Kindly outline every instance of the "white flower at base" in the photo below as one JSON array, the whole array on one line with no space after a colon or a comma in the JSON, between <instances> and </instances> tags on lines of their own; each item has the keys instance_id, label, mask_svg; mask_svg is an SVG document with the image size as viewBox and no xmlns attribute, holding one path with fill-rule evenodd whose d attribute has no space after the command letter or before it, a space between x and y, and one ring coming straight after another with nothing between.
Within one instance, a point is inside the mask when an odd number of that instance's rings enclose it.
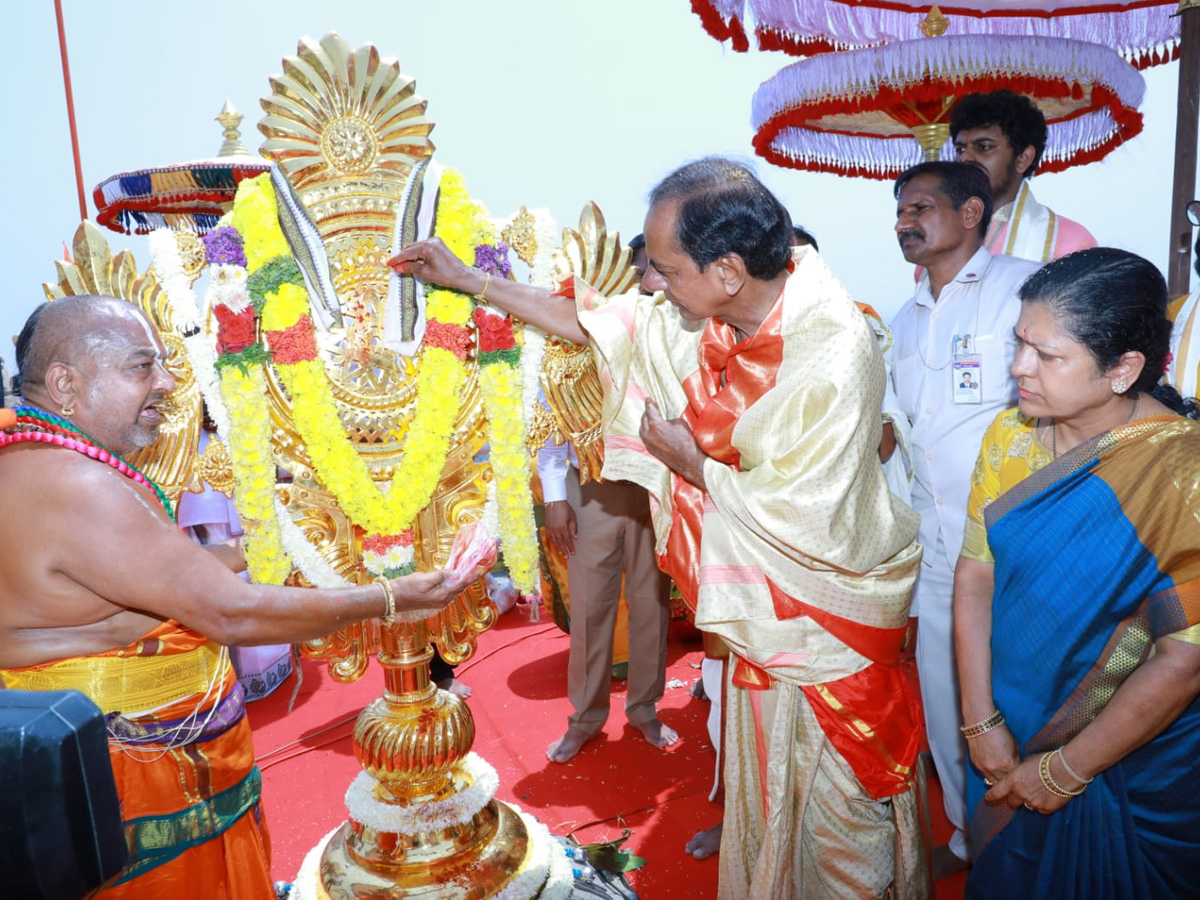
<instances>
[{"instance_id":1,"label":"white flower at base","mask_svg":"<svg viewBox=\"0 0 1200 900\"><path fill-rule=\"evenodd\" d=\"M374 791L378 781L366 772L360 772L347 790L345 802L352 819L376 831L406 834L428 833L467 823L492 800L499 785L498 773L482 757L472 752L467 755L457 770L469 783L467 787L445 800L429 802L410 807L384 803L375 798Z\"/></svg>"}]
</instances>

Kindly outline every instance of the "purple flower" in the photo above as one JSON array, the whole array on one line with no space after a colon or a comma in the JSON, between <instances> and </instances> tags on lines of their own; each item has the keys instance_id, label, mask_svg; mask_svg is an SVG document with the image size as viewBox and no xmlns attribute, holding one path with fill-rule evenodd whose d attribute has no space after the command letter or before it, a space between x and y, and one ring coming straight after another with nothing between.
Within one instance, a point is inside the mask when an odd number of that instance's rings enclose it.
<instances>
[{"instance_id":1,"label":"purple flower","mask_svg":"<svg viewBox=\"0 0 1200 900\"><path fill-rule=\"evenodd\" d=\"M207 260L210 265L235 265L245 267L247 262L243 249L243 240L235 228L227 226L223 226L213 229L202 237L206 250Z\"/></svg>"},{"instance_id":2,"label":"purple flower","mask_svg":"<svg viewBox=\"0 0 1200 900\"><path fill-rule=\"evenodd\" d=\"M499 277L508 278L513 270L508 257L509 247L501 240L496 245L482 244L475 247L475 266L485 272Z\"/></svg>"}]
</instances>

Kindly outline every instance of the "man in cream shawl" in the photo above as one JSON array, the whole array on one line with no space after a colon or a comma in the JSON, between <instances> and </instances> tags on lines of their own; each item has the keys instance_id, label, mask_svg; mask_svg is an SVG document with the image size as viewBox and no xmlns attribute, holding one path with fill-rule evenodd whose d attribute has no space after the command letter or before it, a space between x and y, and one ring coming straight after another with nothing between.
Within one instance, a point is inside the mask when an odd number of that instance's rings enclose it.
<instances>
[{"instance_id":1,"label":"man in cream shawl","mask_svg":"<svg viewBox=\"0 0 1200 900\"><path fill-rule=\"evenodd\" d=\"M713 157L683 166L653 190L644 229L651 263L644 284L656 294L606 298L577 281L573 300L514 282L489 280L456 260L437 240L410 245L392 263L429 281L475 294L531 323L575 342L591 342L604 382L605 477L637 482L651 493L659 561L696 611L697 626L722 638L732 653L726 684L726 822L721 851L720 897L925 897L930 887L918 802L919 703L898 665L920 553L916 514L892 498L878 456L885 368L874 337L861 313L815 252L790 249L791 221L780 203L745 167Z\"/></svg>"}]
</instances>

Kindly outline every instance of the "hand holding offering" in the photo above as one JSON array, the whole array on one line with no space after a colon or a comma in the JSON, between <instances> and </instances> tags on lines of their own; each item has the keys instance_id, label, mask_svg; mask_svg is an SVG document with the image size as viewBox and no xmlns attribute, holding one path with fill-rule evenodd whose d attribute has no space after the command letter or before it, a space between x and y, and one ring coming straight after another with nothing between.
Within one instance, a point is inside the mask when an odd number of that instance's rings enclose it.
<instances>
[{"instance_id":1,"label":"hand holding offering","mask_svg":"<svg viewBox=\"0 0 1200 900\"><path fill-rule=\"evenodd\" d=\"M447 573L447 581L452 584L455 590L460 591L483 572L489 570L496 563L498 542L489 533L480 521L473 521L462 527L457 533L445 569Z\"/></svg>"}]
</instances>

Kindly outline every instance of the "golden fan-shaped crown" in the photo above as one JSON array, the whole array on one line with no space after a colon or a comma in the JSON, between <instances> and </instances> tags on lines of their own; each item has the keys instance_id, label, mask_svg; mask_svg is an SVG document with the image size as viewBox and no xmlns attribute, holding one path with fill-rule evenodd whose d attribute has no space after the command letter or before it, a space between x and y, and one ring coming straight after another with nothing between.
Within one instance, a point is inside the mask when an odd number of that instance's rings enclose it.
<instances>
[{"instance_id":1,"label":"golden fan-shaped crown","mask_svg":"<svg viewBox=\"0 0 1200 900\"><path fill-rule=\"evenodd\" d=\"M426 101L415 93L415 79L402 75L396 59L381 58L374 44L352 50L340 35L330 32L318 42L301 39L296 56L283 59L283 74L270 78L272 93L260 101L266 114L258 126L267 139L259 150L283 169L325 238L344 231L392 231L401 190L414 165L435 150L429 136L434 124L425 116Z\"/></svg>"}]
</instances>

